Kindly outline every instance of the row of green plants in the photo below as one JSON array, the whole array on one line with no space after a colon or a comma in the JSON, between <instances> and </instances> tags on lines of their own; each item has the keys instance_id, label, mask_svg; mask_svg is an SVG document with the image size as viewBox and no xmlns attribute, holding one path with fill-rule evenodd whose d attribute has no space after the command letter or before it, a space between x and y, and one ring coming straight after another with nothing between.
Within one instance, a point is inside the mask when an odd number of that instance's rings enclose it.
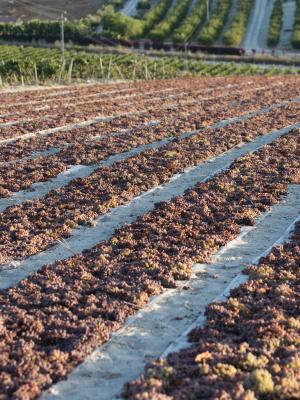
<instances>
[{"instance_id":1,"label":"row of green plants","mask_svg":"<svg viewBox=\"0 0 300 400\"><path fill-rule=\"evenodd\" d=\"M293 48L300 49L300 0L296 0L296 12L293 30L292 41Z\"/></svg>"},{"instance_id":2,"label":"row of green plants","mask_svg":"<svg viewBox=\"0 0 300 400\"><path fill-rule=\"evenodd\" d=\"M89 79L102 80L127 80L154 79L171 78L189 75L218 76L264 74L271 75L281 73L295 73L295 70L287 68L264 68L247 64L238 65L233 63L206 63L200 60L177 57L163 57L159 58L139 57L133 54L96 54L73 50L69 50L65 52L66 62L62 65L60 51L56 49L45 49L28 47L6 46L0 46L0 83L5 84L20 84L45 83L61 81L85 80Z\"/></svg>"},{"instance_id":3,"label":"row of green plants","mask_svg":"<svg viewBox=\"0 0 300 400\"><path fill-rule=\"evenodd\" d=\"M206 0L197 0L190 14L174 32L172 38L175 43L184 43L188 41L192 37L196 31L204 22L206 15Z\"/></svg>"},{"instance_id":4,"label":"row of green plants","mask_svg":"<svg viewBox=\"0 0 300 400\"><path fill-rule=\"evenodd\" d=\"M283 0L276 0L272 11L271 17L268 34L268 45L270 46L274 46L274 47L279 43L281 32L283 21Z\"/></svg>"},{"instance_id":5,"label":"row of green plants","mask_svg":"<svg viewBox=\"0 0 300 400\"><path fill-rule=\"evenodd\" d=\"M33 20L28 22L6 23L0 23L0 38L6 40L13 40L28 41L45 39L49 42L53 42L61 38L61 23L59 20L55 21ZM71 41L82 44L86 43L88 37L95 28L95 27L99 25L101 18L99 15L93 15L79 20L71 21L67 21L64 23L65 41Z\"/></svg>"},{"instance_id":6,"label":"row of green plants","mask_svg":"<svg viewBox=\"0 0 300 400\"><path fill-rule=\"evenodd\" d=\"M240 46L243 39L246 31L251 10L254 5L254 0L238 0L238 6L237 11L234 17L230 27L224 35L223 40L224 44L231 46Z\"/></svg>"},{"instance_id":7,"label":"row of green plants","mask_svg":"<svg viewBox=\"0 0 300 400\"><path fill-rule=\"evenodd\" d=\"M0 39L7 40L29 41L36 40L46 40L51 43L61 39L61 21L58 19L49 21L36 19L29 21L19 21L16 23L0 23ZM78 44L88 44L90 41L90 37L101 22L103 10L99 9L97 13L75 20L69 20L65 21L64 26L65 40L77 43ZM115 12L123 7L126 0L105 0L104 4L109 4L110 9L114 10Z\"/></svg>"},{"instance_id":8,"label":"row of green plants","mask_svg":"<svg viewBox=\"0 0 300 400\"><path fill-rule=\"evenodd\" d=\"M150 31L164 19L169 10L172 5L172 0L160 0L155 7L152 8L145 16L142 20L140 19L129 17L119 12L115 12L114 8L110 7L106 8L101 15L101 22L103 30L101 34L102 35L116 39L134 39L147 36Z\"/></svg>"},{"instance_id":9,"label":"row of green plants","mask_svg":"<svg viewBox=\"0 0 300 400\"><path fill-rule=\"evenodd\" d=\"M233 0L217 0L214 4L209 21L205 23L207 0L159 0L152 9L150 0L138 0L138 10L145 10L136 18L127 16L118 11L124 6L126 0L107 0L105 4L110 4L94 14L78 20L65 22L65 41L84 45L90 43L93 36L97 36L95 30L101 23L102 29L100 35L110 37L118 40L123 39L131 39L148 38L159 41L171 40L176 43L184 43L190 40L196 41L201 44L212 45L219 40L223 29L227 22L230 11L233 6ZM27 22L9 23L0 23L0 39L29 42L33 40L47 39L48 42L54 42L61 39L61 24L59 20L55 21L32 20ZM254 0L237 0L237 11L228 30L223 37L224 45L239 46L244 37ZM274 46L278 44L282 27L283 13L283 0L276 0L271 17L268 38L268 46ZM300 48L300 0L296 0L297 6L292 41L294 48Z\"/></svg>"},{"instance_id":10,"label":"row of green plants","mask_svg":"<svg viewBox=\"0 0 300 400\"><path fill-rule=\"evenodd\" d=\"M213 12L211 17L207 23L200 32L198 39L199 43L203 44L210 45L214 44L219 37L223 28L227 21L230 10L232 6L232 0L219 0L217 5Z\"/></svg>"},{"instance_id":11,"label":"row of green plants","mask_svg":"<svg viewBox=\"0 0 300 400\"><path fill-rule=\"evenodd\" d=\"M102 29L101 35L118 40L125 39L125 40L137 38L143 36L144 29L144 25L142 21L138 19L127 16L121 13L115 13L114 10L107 8L103 14L101 22L103 30Z\"/></svg>"},{"instance_id":12,"label":"row of green plants","mask_svg":"<svg viewBox=\"0 0 300 400\"><path fill-rule=\"evenodd\" d=\"M144 32L142 33L146 34L157 24L164 19L172 5L173 1L174 0L159 0L159 1L154 8L147 13L143 21L144 25Z\"/></svg>"},{"instance_id":13,"label":"row of green plants","mask_svg":"<svg viewBox=\"0 0 300 400\"><path fill-rule=\"evenodd\" d=\"M170 11L167 15L166 18L153 28L149 33L149 38L156 41L162 41L166 39L170 36L174 29L176 29L185 18L188 12L191 5L192 0L179 0L175 5Z\"/></svg>"}]
</instances>

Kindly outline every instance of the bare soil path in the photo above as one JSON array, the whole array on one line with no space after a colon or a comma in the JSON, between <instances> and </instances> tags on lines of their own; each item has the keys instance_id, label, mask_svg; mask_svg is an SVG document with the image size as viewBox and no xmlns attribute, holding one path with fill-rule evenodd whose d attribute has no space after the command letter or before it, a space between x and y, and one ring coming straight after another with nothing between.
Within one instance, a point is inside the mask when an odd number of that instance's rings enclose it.
<instances>
[{"instance_id":1,"label":"bare soil path","mask_svg":"<svg viewBox=\"0 0 300 400\"><path fill-rule=\"evenodd\" d=\"M247 49L252 49L261 50L267 48L267 42L269 23L273 7L274 0L256 0L254 7L251 14L250 19L245 37L243 43L243 47Z\"/></svg>"}]
</instances>

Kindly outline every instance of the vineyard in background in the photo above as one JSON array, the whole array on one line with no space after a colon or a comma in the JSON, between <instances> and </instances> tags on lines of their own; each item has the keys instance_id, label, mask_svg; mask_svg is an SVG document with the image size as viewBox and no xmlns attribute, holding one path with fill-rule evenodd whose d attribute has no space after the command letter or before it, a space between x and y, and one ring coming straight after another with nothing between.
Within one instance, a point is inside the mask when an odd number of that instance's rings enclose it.
<instances>
[{"instance_id":1,"label":"vineyard in background","mask_svg":"<svg viewBox=\"0 0 300 400\"><path fill-rule=\"evenodd\" d=\"M209 63L195 59L188 59L177 57L159 57L153 58L129 54L96 54L73 50L65 51L65 64L62 64L61 55L59 49L48 49L28 47L8 46L0 46L0 75L2 84L22 84L45 83L52 81L66 81L91 79L120 80L159 79L190 75L203 76L251 75L255 74L268 75L297 73L296 68L287 68L275 67L263 68L258 66L243 64L238 65L234 63Z\"/></svg>"},{"instance_id":2,"label":"vineyard in background","mask_svg":"<svg viewBox=\"0 0 300 400\"><path fill-rule=\"evenodd\" d=\"M255 5L254 0L222 0L210 1L210 10L207 14L207 0L183 0L179 1L161 0L154 2L150 0L140 0L132 17L121 12L127 1L121 0L110 0L95 15L89 15L79 20L65 21L65 35L66 41L71 41L78 44L87 44L97 37L106 37L118 40L124 40L147 39L157 41L164 41L183 44L187 42L209 45L215 44L231 46L242 46L253 9ZM46 39L49 43L60 39L61 33L60 21L33 20L33 21L13 23L0 23L0 39L28 41ZM270 18L267 22L269 26L268 38L267 42L269 47L276 47L279 42L284 20L283 10L284 4L283 0L275 0ZM300 1L298 0L294 23L292 25L293 33L290 41L294 48L300 48L300 21L299 17L300 7Z\"/></svg>"},{"instance_id":3,"label":"vineyard in background","mask_svg":"<svg viewBox=\"0 0 300 400\"><path fill-rule=\"evenodd\" d=\"M199 0L195 2L190 0L180 1L175 3L169 0L161 0L157 4L146 16L144 20L141 20L126 16L111 9L107 9L102 15L103 34L116 39L122 38L126 39L147 38L154 40L169 40L184 43L190 40L203 44L212 44L220 41L227 45L240 46L244 36L253 4L253 0L238 0L237 9L231 21L228 20L231 9L234 5L232 0L219 0L214 7L210 9L211 14L209 20L207 17L206 0ZM221 38L222 29L229 21L229 27L223 38Z\"/></svg>"}]
</instances>

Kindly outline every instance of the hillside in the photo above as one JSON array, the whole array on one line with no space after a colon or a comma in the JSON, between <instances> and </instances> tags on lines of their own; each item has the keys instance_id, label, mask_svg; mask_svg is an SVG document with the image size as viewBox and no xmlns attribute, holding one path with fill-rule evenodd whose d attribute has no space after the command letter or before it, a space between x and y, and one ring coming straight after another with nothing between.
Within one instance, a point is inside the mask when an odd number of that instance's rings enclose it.
<instances>
[{"instance_id":1,"label":"hillside","mask_svg":"<svg viewBox=\"0 0 300 400\"><path fill-rule=\"evenodd\" d=\"M144 38L185 43L186 41L209 45L216 44L223 44L229 46L242 46L246 48L259 50L273 48L288 50L293 47L299 47L298 32L300 28L299 14L300 10L300 2L296 0L285 1L281 0L213 0L209 2L209 10L207 10L207 0L161 0L154 2L150 0L127 0L120 12L106 14L103 21L103 33L114 38L120 37L129 39Z\"/></svg>"},{"instance_id":2,"label":"hillside","mask_svg":"<svg viewBox=\"0 0 300 400\"><path fill-rule=\"evenodd\" d=\"M105 37L117 40L146 40L160 43L165 42L178 44L182 47L187 43L194 43L200 45L218 45L242 48L260 51L273 49L287 51L300 48L300 0L212 0L208 2L204 0L94 0L54 2L49 3L42 0L33 1L25 0L12 0L8 2L0 1L2 22L13 21L20 17L24 22L34 18L42 20L40 26L21 24L16 25L0 24L0 38L12 40L19 39L27 41L42 39L52 42L60 38L60 26L57 21L62 11L66 9L68 20L66 27L66 40L86 45L90 40Z\"/></svg>"},{"instance_id":3,"label":"hillside","mask_svg":"<svg viewBox=\"0 0 300 400\"><path fill-rule=\"evenodd\" d=\"M74 19L82 17L88 14L94 13L104 4L105 0L66 0L62 1L58 0L9 0L0 0L0 20L11 20L13 21L19 18L27 20L38 18L39 19L57 19L63 11L67 11L67 14L70 19Z\"/></svg>"}]
</instances>

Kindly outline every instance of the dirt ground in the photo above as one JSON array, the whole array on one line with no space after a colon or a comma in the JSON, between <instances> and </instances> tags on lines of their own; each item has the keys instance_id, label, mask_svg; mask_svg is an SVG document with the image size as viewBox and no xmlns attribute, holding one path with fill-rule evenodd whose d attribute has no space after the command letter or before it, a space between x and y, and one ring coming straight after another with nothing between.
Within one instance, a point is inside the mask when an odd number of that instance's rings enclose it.
<instances>
[{"instance_id":1,"label":"dirt ground","mask_svg":"<svg viewBox=\"0 0 300 400\"><path fill-rule=\"evenodd\" d=\"M64 0L66 1L58 0L0 0L0 22L13 21L17 20L19 18L26 20L35 18L44 19L57 19L62 11L66 10L68 19L75 19L97 11L106 1L104 0Z\"/></svg>"}]
</instances>

